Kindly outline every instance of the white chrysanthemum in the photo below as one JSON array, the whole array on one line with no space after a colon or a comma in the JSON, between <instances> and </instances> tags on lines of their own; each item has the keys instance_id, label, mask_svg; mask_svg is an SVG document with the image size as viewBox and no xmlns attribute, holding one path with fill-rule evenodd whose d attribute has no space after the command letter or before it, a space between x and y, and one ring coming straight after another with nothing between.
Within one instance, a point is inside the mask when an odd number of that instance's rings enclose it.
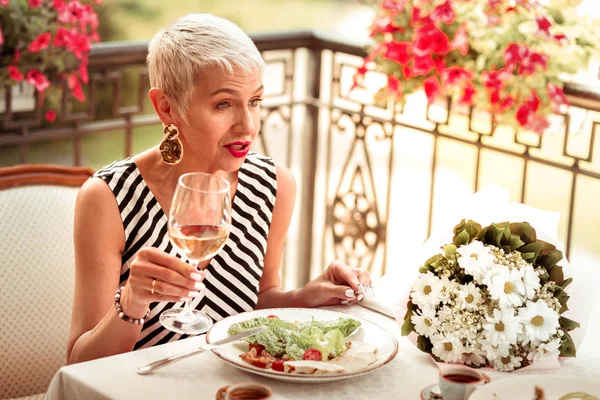
<instances>
[{"instance_id":1,"label":"white chrysanthemum","mask_svg":"<svg viewBox=\"0 0 600 400\"><path fill-rule=\"evenodd\" d=\"M527 356L527 359L533 363L540 361L540 359L546 356L554 356L558 357L560 353L559 346L560 348L560 339L556 339L546 343L539 344L535 350L530 352Z\"/></svg>"},{"instance_id":2,"label":"white chrysanthemum","mask_svg":"<svg viewBox=\"0 0 600 400\"><path fill-rule=\"evenodd\" d=\"M430 271L420 275L415 284L411 293L411 297L414 303L422 309L429 305L437 305L440 301L440 292L441 288L440 283L440 279Z\"/></svg>"},{"instance_id":3,"label":"white chrysanthemum","mask_svg":"<svg viewBox=\"0 0 600 400\"><path fill-rule=\"evenodd\" d=\"M430 307L426 307L418 312L410 318L413 325L414 323L416 332L424 336L429 338L438 333L437 325L438 327L439 321L436 316L436 313L434 309Z\"/></svg>"},{"instance_id":4,"label":"white chrysanthemum","mask_svg":"<svg viewBox=\"0 0 600 400\"><path fill-rule=\"evenodd\" d=\"M551 335L555 334L559 326L559 314L548 306L544 300L540 299L537 302L527 301L526 306L518 310L518 317L523 325L525 335L531 340L547 341Z\"/></svg>"},{"instance_id":5,"label":"white chrysanthemum","mask_svg":"<svg viewBox=\"0 0 600 400\"><path fill-rule=\"evenodd\" d=\"M523 278L527 299L531 300L535 297L537 292L540 288L540 278L535 270L532 265L526 265L522 270Z\"/></svg>"},{"instance_id":6,"label":"white chrysanthemum","mask_svg":"<svg viewBox=\"0 0 600 400\"><path fill-rule=\"evenodd\" d=\"M473 283L469 283L465 285L461 285L458 294L458 301L457 303L461 309L465 309L470 310L476 309L482 302L482 297L480 289Z\"/></svg>"},{"instance_id":7,"label":"white chrysanthemum","mask_svg":"<svg viewBox=\"0 0 600 400\"><path fill-rule=\"evenodd\" d=\"M514 314L514 308L506 308L500 310L496 308L493 312L493 316L487 316L483 326L487 342L495 346L506 344L517 344L517 335L521 332L522 328L520 321Z\"/></svg>"},{"instance_id":8,"label":"white chrysanthemum","mask_svg":"<svg viewBox=\"0 0 600 400\"><path fill-rule=\"evenodd\" d=\"M500 266L495 271L488 286L488 290L491 298L498 301L501 308L520 306L522 305L525 299L525 286L523 282L523 278L519 269L510 269L506 266Z\"/></svg>"},{"instance_id":9,"label":"white chrysanthemum","mask_svg":"<svg viewBox=\"0 0 600 400\"><path fill-rule=\"evenodd\" d=\"M450 280L445 276L440 279L440 301L444 304L449 304L458 294L459 285L458 282Z\"/></svg>"},{"instance_id":10,"label":"white chrysanthemum","mask_svg":"<svg viewBox=\"0 0 600 400\"><path fill-rule=\"evenodd\" d=\"M480 241L475 240L470 243L457 248L457 253L461 255L457 260L460 267L464 269L466 273L472 276L477 283L482 283L483 279L494 264L494 256L490 252L490 248L486 246Z\"/></svg>"},{"instance_id":11,"label":"white chrysanthemum","mask_svg":"<svg viewBox=\"0 0 600 400\"><path fill-rule=\"evenodd\" d=\"M485 356L485 354L480 354L476 352L466 354L463 358L463 363L470 366L476 367L480 367L484 366L487 362Z\"/></svg>"},{"instance_id":12,"label":"white chrysanthemum","mask_svg":"<svg viewBox=\"0 0 600 400\"><path fill-rule=\"evenodd\" d=\"M445 362L455 362L459 361L462 357L464 348L459 338L451 334L441 334L433 337L432 340L433 346L432 353L440 359Z\"/></svg>"},{"instance_id":13,"label":"white chrysanthemum","mask_svg":"<svg viewBox=\"0 0 600 400\"><path fill-rule=\"evenodd\" d=\"M485 354L488 360L493 360L499 358L509 356L511 347L508 343L499 345L493 345L484 339L482 342L482 350Z\"/></svg>"},{"instance_id":14,"label":"white chrysanthemum","mask_svg":"<svg viewBox=\"0 0 600 400\"><path fill-rule=\"evenodd\" d=\"M496 370L503 371L513 371L517 368L521 367L523 359L520 357L514 356L508 355L510 356L502 357L498 358L493 361L493 365Z\"/></svg>"}]
</instances>

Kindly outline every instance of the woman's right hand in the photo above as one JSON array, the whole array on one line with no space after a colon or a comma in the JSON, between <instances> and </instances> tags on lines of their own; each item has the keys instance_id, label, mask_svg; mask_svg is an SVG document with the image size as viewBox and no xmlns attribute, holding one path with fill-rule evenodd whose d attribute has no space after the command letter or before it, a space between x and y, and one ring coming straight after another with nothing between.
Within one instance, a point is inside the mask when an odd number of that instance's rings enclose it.
<instances>
[{"instance_id":1,"label":"woman's right hand","mask_svg":"<svg viewBox=\"0 0 600 400\"><path fill-rule=\"evenodd\" d=\"M129 277L121 296L121 305L124 313L134 318L142 318L146 313L151 302L180 302L198 296L200 290L203 286L204 273L178 258L153 247L147 247L139 251L130 265Z\"/></svg>"}]
</instances>

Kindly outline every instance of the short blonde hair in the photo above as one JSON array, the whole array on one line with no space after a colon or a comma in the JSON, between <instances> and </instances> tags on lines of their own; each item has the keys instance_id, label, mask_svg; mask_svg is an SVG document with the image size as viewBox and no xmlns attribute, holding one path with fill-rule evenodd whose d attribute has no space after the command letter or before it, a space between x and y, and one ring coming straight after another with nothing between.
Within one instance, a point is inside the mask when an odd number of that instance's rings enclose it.
<instances>
[{"instance_id":1,"label":"short blonde hair","mask_svg":"<svg viewBox=\"0 0 600 400\"><path fill-rule=\"evenodd\" d=\"M185 120L197 78L202 72L211 67L218 66L233 74L233 68L237 67L245 71L262 74L265 65L260 53L248 35L232 22L209 14L190 14L176 20L173 24L157 33L149 44L147 59L148 70L151 87L159 88L173 100L176 112Z\"/></svg>"}]
</instances>

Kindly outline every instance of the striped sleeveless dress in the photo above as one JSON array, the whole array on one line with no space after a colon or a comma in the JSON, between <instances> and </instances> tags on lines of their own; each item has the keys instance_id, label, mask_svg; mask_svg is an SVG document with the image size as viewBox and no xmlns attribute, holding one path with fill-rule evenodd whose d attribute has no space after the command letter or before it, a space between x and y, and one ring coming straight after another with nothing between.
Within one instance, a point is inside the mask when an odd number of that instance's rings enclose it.
<instances>
[{"instance_id":1,"label":"striped sleeveless dress","mask_svg":"<svg viewBox=\"0 0 600 400\"><path fill-rule=\"evenodd\" d=\"M258 286L264 265L264 260L277 187L275 166L271 159L256 153L249 153L238 172L238 182L232 205L232 225L230 234L224 247L211 261L206 270L205 288L192 302L193 307L204 312L216 321L241 312L254 310L258 299ZM126 243L122 258L120 284L124 285L128 278L130 264L140 249L151 246L187 261L185 255L177 250L169 241L167 230L168 217L163 211L142 177L138 168L131 158L113 163L97 171L94 176L103 179L114 193L124 226ZM144 348L181 339L188 336L169 331L160 324L159 317L161 312L173 308L182 308L185 302L172 303L158 302L150 304L150 315L143 327L134 349Z\"/></svg>"}]
</instances>

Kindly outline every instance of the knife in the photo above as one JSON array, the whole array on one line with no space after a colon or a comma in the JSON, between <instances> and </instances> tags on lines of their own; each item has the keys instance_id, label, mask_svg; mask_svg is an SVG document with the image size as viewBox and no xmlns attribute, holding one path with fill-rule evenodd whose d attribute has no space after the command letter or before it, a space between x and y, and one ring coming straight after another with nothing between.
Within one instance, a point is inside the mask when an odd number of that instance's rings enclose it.
<instances>
[{"instance_id":1,"label":"knife","mask_svg":"<svg viewBox=\"0 0 600 400\"><path fill-rule=\"evenodd\" d=\"M266 326L261 326L237 334L212 343L206 344L180 354L159 360L142 367L138 368L137 373L141 375L147 374L150 372L163 367L169 364L187 357L219 346L225 344L239 340L258 333L266 329Z\"/></svg>"}]
</instances>

